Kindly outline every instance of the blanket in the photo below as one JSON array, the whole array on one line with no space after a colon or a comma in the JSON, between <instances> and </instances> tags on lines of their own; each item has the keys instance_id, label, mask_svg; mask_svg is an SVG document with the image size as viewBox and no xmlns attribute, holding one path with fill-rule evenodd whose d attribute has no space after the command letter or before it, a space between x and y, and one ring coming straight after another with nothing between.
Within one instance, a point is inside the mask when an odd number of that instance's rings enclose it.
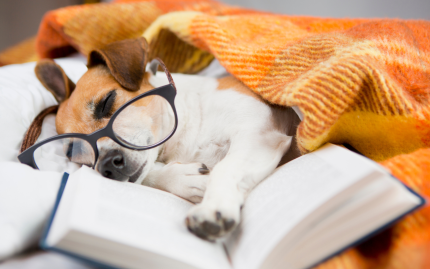
<instances>
[{"instance_id":1,"label":"blanket","mask_svg":"<svg viewBox=\"0 0 430 269\"><path fill-rule=\"evenodd\" d=\"M430 22L415 20L359 19L335 19L277 15L233 7L209 0L185 1L160 0L156 1L121 1L113 3L71 7L53 11L44 16L36 41L38 57L60 57L76 50L86 54L92 49L113 41L142 35L149 41L152 57L161 57L172 72L195 73L208 65L214 57L232 74L269 102L276 105L298 107L305 117L297 130L297 143L302 153L315 150L326 142L349 144L368 157L379 162L410 187L426 197L430 194ZM405 218L393 227L356 247L348 250L321 264L317 268L430 268L430 208L426 207Z\"/></svg>"},{"instance_id":2,"label":"blanket","mask_svg":"<svg viewBox=\"0 0 430 269\"><path fill-rule=\"evenodd\" d=\"M29 62L37 60L38 58L35 47L35 41L36 37L31 37L19 43L0 52L0 66L11 64L16 64Z\"/></svg>"}]
</instances>

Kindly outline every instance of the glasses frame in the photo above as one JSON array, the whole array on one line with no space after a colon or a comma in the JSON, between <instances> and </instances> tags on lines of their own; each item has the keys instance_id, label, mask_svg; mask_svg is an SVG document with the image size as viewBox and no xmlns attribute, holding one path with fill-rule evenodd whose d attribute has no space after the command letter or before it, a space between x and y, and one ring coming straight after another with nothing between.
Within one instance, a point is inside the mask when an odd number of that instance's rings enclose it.
<instances>
[{"instance_id":1,"label":"glasses frame","mask_svg":"<svg viewBox=\"0 0 430 269\"><path fill-rule=\"evenodd\" d=\"M68 138L78 138L87 141L93 149L94 153L94 161L92 168L94 169L99 157L99 152L97 146L97 141L101 138L108 137L120 145L128 149L139 150L146 150L154 148L164 143L173 136L176 131L178 124L178 118L174 102L176 95L176 88L173 80L169 72L160 58L155 58L150 64L149 68L155 76L159 64L163 69L170 83L141 94L128 101L114 112L106 126L90 134L74 133L70 133L53 136L33 145L18 155L18 159L21 163L26 164L35 169L39 169L34 159L34 152L40 147L53 141ZM113 129L113 124L116 118L120 113L122 111L131 104L143 98L152 95L157 95L163 97L170 105L173 111L175 120L174 128L169 135L159 142L149 146L136 146L118 138Z\"/></svg>"}]
</instances>

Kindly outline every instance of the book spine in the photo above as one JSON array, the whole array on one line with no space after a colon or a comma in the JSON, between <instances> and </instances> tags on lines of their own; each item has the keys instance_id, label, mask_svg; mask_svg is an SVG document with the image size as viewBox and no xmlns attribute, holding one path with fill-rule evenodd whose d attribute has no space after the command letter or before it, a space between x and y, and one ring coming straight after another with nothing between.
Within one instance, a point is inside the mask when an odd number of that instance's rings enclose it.
<instances>
[{"instance_id":1,"label":"book spine","mask_svg":"<svg viewBox=\"0 0 430 269\"><path fill-rule=\"evenodd\" d=\"M62 249L50 246L47 242L47 238L51 228L54 219L60 202L66 186L68 181L69 175L68 173L64 173L62 179L56 199L52 212L44 229L39 245L43 250L56 252L79 260L88 265L95 268L112 269L117 269L117 268L82 256L66 251Z\"/></svg>"}]
</instances>

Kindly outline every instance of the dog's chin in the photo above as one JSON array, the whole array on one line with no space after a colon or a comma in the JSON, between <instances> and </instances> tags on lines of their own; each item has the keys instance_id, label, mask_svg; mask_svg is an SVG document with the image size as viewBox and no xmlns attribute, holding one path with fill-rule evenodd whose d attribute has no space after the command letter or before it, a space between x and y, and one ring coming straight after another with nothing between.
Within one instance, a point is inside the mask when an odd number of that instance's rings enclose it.
<instances>
[{"instance_id":1,"label":"dog's chin","mask_svg":"<svg viewBox=\"0 0 430 269\"><path fill-rule=\"evenodd\" d=\"M132 175L131 175L127 181L132 183L141 184L149 172L149 170L150 170L148 166L147 161L145 161L136 172Z\"/></svg>"},{"instance_id":2,"label":"dog's chin","mask_svg":"<svg viewBox=\"0 0 430 269\"><path fill-rule=\"evenodd\" d=\"M147 162L145 161L137 170L133 175L131 175L127 181L132 183L136 183L140 184L143 180L144 176L145 167Z\"/></svg>"}]
</instances>

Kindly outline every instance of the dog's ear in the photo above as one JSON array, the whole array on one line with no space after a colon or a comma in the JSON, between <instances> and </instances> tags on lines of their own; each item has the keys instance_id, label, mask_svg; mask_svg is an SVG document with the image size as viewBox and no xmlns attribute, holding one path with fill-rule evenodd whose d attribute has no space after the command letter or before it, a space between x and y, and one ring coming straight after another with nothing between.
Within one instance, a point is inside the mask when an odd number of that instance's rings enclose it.
<instances>
[{"instance_id":1,"label":"dog's ear","mask_svg":"<svg viewBox=\"0 0 430 269\"><path fill-rule=\"evenodd\" d=\"M101 64L107 66L115 80L123 87L131 91L135 91L139 90L144 77L145 69L147 61L147 56L149 47L145 39L142 37L135 39L127 39L120 41L111 43L99 49L91 51L88 58L88 68Z\"/></svg>"},{"instance_id":2,"label":"dog's ear","mask_svg":"<svg viewBox=\"0 0 430 269\"><path fill-rule=\"evenodd\" d=\"M48 59L42 59L37 62L35 69L35 73L37 77L44 87L53 94L56 100L60 103L69 98L72 92L75 88L75 84L70 80L62 68L58 65L52 60Z\"/></svg>"}]
</instances>

